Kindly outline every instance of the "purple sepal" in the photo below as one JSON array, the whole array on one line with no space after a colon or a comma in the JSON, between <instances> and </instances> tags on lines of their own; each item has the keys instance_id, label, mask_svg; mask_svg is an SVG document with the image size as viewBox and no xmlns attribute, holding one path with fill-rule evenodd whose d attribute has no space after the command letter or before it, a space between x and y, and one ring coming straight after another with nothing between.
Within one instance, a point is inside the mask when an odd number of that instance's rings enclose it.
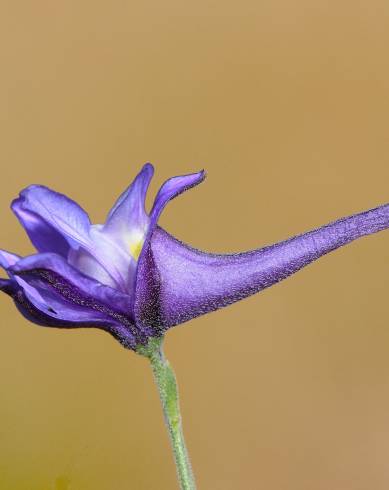
<instances>
[{"instance_id":1,"label":"purple sepal","mask_svg":"<svg viewBox=\"0 0 389 490\"><path fill-rule=\"evenodd\" d=\"M140 343L145 343L152 329L140 330L135 327L131 307L131 297L82 274L71 266L61 257L55 254L38 254L21 259L7 270L18 286L17 294L12 294L15 300L25 315L34 318L36 323L52 326L72 328L79 326L93 326L105 329L118 338L122 343L131 348Z\"/></svg>"},{"instance_id":2,"label":"purple sepal","mask_svg":"<svg viewBox=\"0 0 389 490\"><path fill-rule=\"evenodd\" d=\"M136 337L122 321L111 318L97 311L86 311L84 307L77 307L77 305L67 303L59 297L54 298L53 295L41 296L41 302L26 292L25 288L21 287L11 294L20 313L28 320L40 326L71 329L76 328L99 328L106 331L116 338L123 346L134 349L138 342Z\"/></svg>"},{"instance_id":3,"label":"purple sepal","mask_svg":"<svg viewBox=\"0 0 389 490\"><path fill-rule=\"evenodd\" d=\"M149 218L145 210L145 203L147 191L154 172L153 166L149 163L144 165L141 171L136 177L130 186L124 191L110 211L103 227L104 232L109 234L120 240L124 235L138 229L146 230L149 220Z\"/></svg>"},{"instance_id":4,"label":"purple sepal","mask_svg":"<svg viewBox=\"0 0 389 490\"><path fill-rule=\"evenodd\" d=\"M47 281L52 282L52 287L57 289L61 286L59 280L55 282L55 277L61 278L67 284L76 286L82 295L95 298L100 303L114 307L119 313L130 316L132 313L131 299L127 294L105 285L85 275L67 263L65 259L58 255L50 253L27 256L21 259L8 269L10 273L19 275L21 277L27 278L30 285L35 287L35 283L42 281L42 276L47 275Z\"/></svg>"},{"instance_id":5,"label":"purple sepal","mask_svg":"<svg viewBox=\"0 0 389 490\"><path fill-rule=\"evenodd\" d=\"M78 247L81 244L87 243L87 237L89 232L90 222L89 217L79 205L64 195L51 190L46 187L38 185L32 185L22 191L19 197L12 202L12 209L27 232L32 242L39 252L54 252L66 256L70 246Z\"/></svg>"},{"instance_id":6,"label":"purple sepal","mask_svg":"<svg viewBox=\"0 0 389 490\"><path fill-rule=\"evenodd\" d=\"M16 287L15 282L9 279L6 279L0 278L0 290L5 293L12 297L14 293L15 293L17 288Z\"/></svg>"},{"instance_id":7,"label":"purple sepal","mask_svg":"<svg viewBox=\"0 0 389 490\"><path fill-rule=\"evenodd\" d=\"M159 190L156 196L150 215L151 226L150 233L152 233L161 213L169 201L175 198L187 190L203 182L206 176L205 171L203 170L199 172L171 178L164 183Z\"/></svg>"}]
</instances>

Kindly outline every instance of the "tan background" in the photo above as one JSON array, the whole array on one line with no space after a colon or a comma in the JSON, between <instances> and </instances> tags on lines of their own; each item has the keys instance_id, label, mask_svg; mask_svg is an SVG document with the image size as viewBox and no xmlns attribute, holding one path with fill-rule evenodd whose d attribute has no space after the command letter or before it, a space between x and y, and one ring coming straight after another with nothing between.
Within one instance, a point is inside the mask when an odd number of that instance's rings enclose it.
<instances>
[{"instance_id":1,"label":"tan background","mask_svg":"<svg viewBox=\"0 0 389 490\"><path fill-rule=\"evenodd\" d=\"M170 232L197 247L215 251L240 251L275 242L338 218L389 201L388 86L389 5L387 1L198 1L111 2L22 0L1 2L1 74L0 79L1 247L27 254L33 249L7 206L20 189L31 183L44 183L79 200L97 223L146 160L155 163L156 173L150 197L165 178L206 168L208 181L170 204L160 221ZM382 233L341 249L260 295L170 331L165 347L180 381L186 434L200 490L264 489L269 490L385 490L389 487L389 233ZM65 331L45 329L26 323L6 296L1 296L0 363L0 488L6 490L134 490L176 488L175 475L158 399L147 363L99 331Z\"/></svg>"}]
</instances>

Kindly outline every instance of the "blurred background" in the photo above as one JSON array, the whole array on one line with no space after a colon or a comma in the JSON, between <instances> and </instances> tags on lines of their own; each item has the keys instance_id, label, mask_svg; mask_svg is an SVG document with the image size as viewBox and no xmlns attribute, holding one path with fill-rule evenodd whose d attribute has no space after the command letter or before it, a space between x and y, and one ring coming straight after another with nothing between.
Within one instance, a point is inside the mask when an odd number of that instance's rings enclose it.
<instances>
[{"instance_id":1,"label":"blurred background","mask_svg":"<svg viewBox=\"0 0 389 490\"><path fill-rule=\"evenodd\" d=\"M39 182L67 194L87 209L95 222L102 222L110 206L147 160L156 166L149 205L159 185L170 176L206 169L209 178L202 185L169 204L161 219L162 226L179 238L199 248L217 252L241 251L273 243L339 218L389 201L388 82L389 2L266 0L180 2L176 0L138 2L115 0L110 2L24 0L2 2L0 26L1 75L0 79L1 247L24 255L33 250L8 205L24 186ZM326 256L281 284L239 303L169 331L165 345L180 384L185 431L199 490L265 489L270 490L386 490L389 486L389 333L387 311L389 288L389 234L385 232L359 241ZM0 340L0 488L6 490L111 490L176 489L175 471L157 395L147 361L124 349L108 335L97 330L65 331L35 327L21 317L8 297L0 296L1 319Z\"/></svg>"}]
</instances>

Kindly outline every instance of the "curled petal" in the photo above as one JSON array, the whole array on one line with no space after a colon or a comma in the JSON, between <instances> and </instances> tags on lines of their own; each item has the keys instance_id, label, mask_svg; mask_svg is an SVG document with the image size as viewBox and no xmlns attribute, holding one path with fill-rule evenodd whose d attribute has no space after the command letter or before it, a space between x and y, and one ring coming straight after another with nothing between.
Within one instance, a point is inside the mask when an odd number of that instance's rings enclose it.
<instances>
[{"instance_id":1,"label":"curled petal","mask_svg":"<svg viewBox=\"0 0 389 490\"><path fill-rule=\"evenodd\" d=\"M25 189L20 193L20 197L14 200L11 206L16 215L26 230L31 240L38 250L44 252L50 251L65 254L67 250L67 245L77 247L81 244L88 244L88 238L90 223L89 217L83 209L76 203L62 194L53 191L43 186L33 185Z\"/></svg>"},{"instance_id":2,"label":"curled petal","mask_svg":"<svg viewBox=\"0 0 389 490\"><path fill-rule=\"evenodd\" d=\"M192 248L180 242L158 227L153 234L143 263L139 265L138 285L135 315L141 321L150 321L155 329L163 330L198 316L223 307L251 295L284 279L323 255L356 239L389 228L389 204L369 211L344 218L309 232L271 246L249 252L232 255L222 255L205 253ZM149 315L152 307L158 314Z\"/></svg>"},{"instance_id":3,"label":"curled petal","mask_svg":"<svg viewBox=\"0 0 389 490\"><path fill-rule=\"evenodd\" d=\"M54 252L66 257L70 248L69 244L62 234L56 230L41 217L31 211L23 209L21 198L13 201L12 208L15 214L26 231L34 247L40 252Z\"/></svg>"},{"instance_id":4,"label":"curled petal","mask_svg":"<svg viewBox=\"0 0 389 490\"><path fill-rule=\"evenodd\" d=\"M205 173L203 170L197 173L174 177L167 180L160 188L155 199L153 207L150 214L150 232L152 232L158 220L161 213L168 202L187 190L201 183L205 178Z\"/></svg>"}]
</instances>

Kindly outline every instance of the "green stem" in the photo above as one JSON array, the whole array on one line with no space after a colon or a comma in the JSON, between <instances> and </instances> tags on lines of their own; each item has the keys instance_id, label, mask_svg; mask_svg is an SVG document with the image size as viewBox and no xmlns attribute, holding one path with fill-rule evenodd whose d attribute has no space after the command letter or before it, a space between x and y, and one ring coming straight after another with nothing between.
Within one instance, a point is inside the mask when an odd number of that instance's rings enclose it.
<instances>
[{"instance_id":1,"label":"green stem","mask_svg":"<svg viewBox=\"0 0 389 490\"><path fill-rule=\"evenodd\" d=\"M163 409L166 424L169 434L174 456L178 478L181 490L195 490L196 488L191 466L185 443L182 427L179 403L178 389L174 372L164 355L162 347L163 338L151 339L147 346L138 348L137 352L147 357L150 361L154 376L158 389Z\"/></svg>"}]
</instances>

